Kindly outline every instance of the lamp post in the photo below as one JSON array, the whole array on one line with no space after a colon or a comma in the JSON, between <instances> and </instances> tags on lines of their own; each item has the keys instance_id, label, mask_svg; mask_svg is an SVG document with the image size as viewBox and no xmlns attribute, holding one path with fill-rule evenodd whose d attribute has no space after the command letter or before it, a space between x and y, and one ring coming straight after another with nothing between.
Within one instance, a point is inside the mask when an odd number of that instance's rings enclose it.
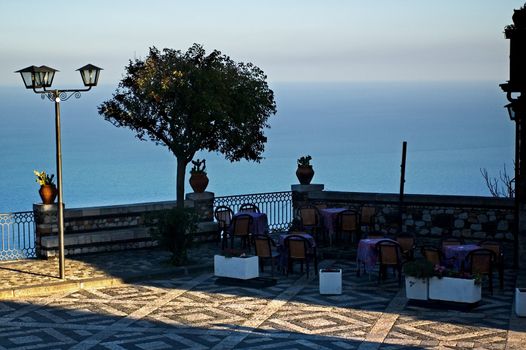
<instances>
[{"instance_id":1,"label":"lamp post","mask_svg":"<svg viewBox=\"0 0 526 350\"><path fill-rule=\"evenodd\" d=\"M508 111L510 119L515 122L515 222L516 226L515 233L515 257L514 262L515 266L519 265L522 268L526 267L526 257L519 257L520 247L526 248L526 134L526 115L525 117L526 105L526 5L515 11L512 17L513 24L506 26L504 31L506 39L510 39L510 78L508 82L500 85L510 103L505 106Z\"/></svg>"},{"instance_id":2,"label":"lamp post","mask_svg":"<svg viewBox=\"0 0 526 350\"><path fill-rule=\"evenodd\" d=\"M90 64L88 64L78 69L86 89L66 89L62 90L54 89L50 89L53 81L54 76L57 70L46 66L31 66L15 72L21 74L24 84L27 89L32 89L35 93L40 94L42 99L46 98L55 103L55 125L56 147L56 166L58 193L58 203L57 218L59 251L59 275L60 279L65 279L64 238L64 223L62 177L62 162L61 139L60 112L60 102L65 101L74 96L79 99L82 92L89 91L92 87L97 85L100 72L102 69Z\"/></svg>"}]
</instances>

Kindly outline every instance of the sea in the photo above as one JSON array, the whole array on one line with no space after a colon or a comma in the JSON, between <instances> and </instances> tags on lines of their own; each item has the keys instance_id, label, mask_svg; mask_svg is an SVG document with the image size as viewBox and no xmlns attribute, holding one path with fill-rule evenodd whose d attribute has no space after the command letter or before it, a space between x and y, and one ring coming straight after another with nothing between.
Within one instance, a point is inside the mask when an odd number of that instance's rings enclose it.
<instances>
[{"instance_id":1,"label":"sea","mask_svg":"<svg viewBox=\"0 0 526 350\"><path fill-rule=\"evenodd\" d=\"M315 172L313 183L324 184L326 190L362 192L398 193L400 184L402 142L407 141L407 153L405 193L486 196L490 195L480 171L485 168L491 176L498 177L505 167L509 174L513 174L515 124L509 118L504 106L507 102L496 81L450 82L359 82L269 83L275 94L278 112L269 119L270 129L264 131L268 139L261 163L244 161L231 163L220 154L201 152L195 158L205 159L210 183L208 189L218 196L291 190L290 186L298 182L295 175L297 157L310 155ZM116 86L98 86L80 97L61 102L64 203L69 208L175 200L175 158L167 148L148 141L139 141L131 130L114 126L97 113L97 106L111 98ZM55 174L54 104L21 86L0 87L0 213L6 213L32 210L32 204L40 201L33 169ZM186 192L192 191L187 184Z\"/></svg>"}]
</instances>

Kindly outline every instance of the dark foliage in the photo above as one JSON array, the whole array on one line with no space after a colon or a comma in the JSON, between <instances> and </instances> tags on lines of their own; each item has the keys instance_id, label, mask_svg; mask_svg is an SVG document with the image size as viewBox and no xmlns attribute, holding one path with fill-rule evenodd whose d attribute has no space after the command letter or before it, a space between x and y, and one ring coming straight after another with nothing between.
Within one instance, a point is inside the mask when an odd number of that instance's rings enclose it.
<instances>
[{"instance_id":1,"label":"dark foliage","mask_svg":"<svg viewBox=\"0 0 526 350\"><path fill-rule=\"evenodd\" d=\"M152 213L146 216L145 221L146 225L150 228L150 232L154 238L158 240L161 246L172 252L172 263L177 266L184 265L188 259L187 252L193 241L193 236L197 228L197 216L194 210L190 208L175 208Z\"/></svg>"},{"instance_id":2,"label":"dark foliage","mask_svg":"<svg viewBox=\"0 0 526 350\"><path fill-rule=\"evenodd\" d=\"M177 159L177 194L178 206L182 206L184 191L184 180L186 166L198 151L202 150L222 153L229 161L238 161L242 159L260 161L267 139L262 131L269 127L268 118L277 111L273 92L269 89L264 72L250 63L236 63L227 56L216 50L207 55L202 46L195 44L184 53L178 50L150 48L149 54L144 60L138 59L131 61L125 69L125 74L112 98L99 106L99 114L118 127L127 127L133 130L141 141L149 139L156 143L168 147Z\"/></svg>"}]
</instances>

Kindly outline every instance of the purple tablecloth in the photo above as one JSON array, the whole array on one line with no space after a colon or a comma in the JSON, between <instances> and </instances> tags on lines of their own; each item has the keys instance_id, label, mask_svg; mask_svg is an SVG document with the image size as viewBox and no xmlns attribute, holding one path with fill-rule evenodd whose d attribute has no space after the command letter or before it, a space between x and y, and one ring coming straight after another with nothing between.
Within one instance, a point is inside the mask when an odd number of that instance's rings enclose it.
<instances>
[{"instance_id":1,"label":"purple tablecloth","mask_svg":"<svg viewBox=\"0 0 526 350\"><path fill-rule=\"evenodd\" d=\"M462 264L469 252L480 248L480 246L473 244L469 244L465 245L451 245L443 246L442 250L444 255L444 259L450 263L452 267L460 271Z\"/></svg>"},{"instance_id":2,"label":"purple tablecloth","mask_svg":"<svg viewBox=\"0 0 526 350\"><path fill-rule=\"evenodd\" d=\"M386 238L379 238L377 239L362 239L359 241L357 253L357 261L358 269L360 269L362 264L364 265L365 271L369 273L375 266L378 258L378 254L376 249L376 245L379 241L386 240ZM396 243L394 240L389 240L391 241Z\"/></svg>"},{"instance_id":3,"label":"purple tablecloth","mask_svg":"<svg viewBox=\"0 0 526 350\"><path fill-rule=\"evenodd\" d=\"M235 218L236 216L243 215L248 215L252 217L252 224L250 228L250 233L254 235L256 235L268 233L269 230L268 223L267 215L265 213L243 212L239 212L241 213L237 213L232 217ZM231 229L232 230L233 229L233 225L232 224Z\"/></svg>"},{"instance_id":4,"label":"purple tablecloth","mask_svg":"<svg viewBox=\"0 0 526 350\"><path fill-rule=\"evenodd\" d=\"M337 220L338 214L348 209L344 208L327 208L325 209L320 209L319 211L321 215L322 219L323 226L326 232L327 232L332 244L332 237L334 236L337 225Z\"/></svg>"}]
</instances>

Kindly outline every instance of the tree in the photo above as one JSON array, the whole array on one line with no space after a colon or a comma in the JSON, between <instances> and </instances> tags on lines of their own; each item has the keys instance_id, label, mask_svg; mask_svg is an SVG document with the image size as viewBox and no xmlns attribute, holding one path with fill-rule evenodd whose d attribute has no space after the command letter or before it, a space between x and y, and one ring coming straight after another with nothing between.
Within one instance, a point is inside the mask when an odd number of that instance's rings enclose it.
<instances>
[{"instance_id":1,"label":"tree","mask_svg":"<svg viewBox=\"0 0 526 350\"><path fill-rule=\"evenodd\" d=\"M490 177L490 176L486 168L481 168L480 171L482 176L485 181L486 186L490 192L493 197L500 197L515 198L515 178L511 178L511 177L507 172L506 164L504 164L503 170L499 171L499 178L494 177Z\"/></svg>"},{"instance_id":2,"label":"tree","mask_svg":"<svg viewBox=\"0 0 526 350\"><path fill-rule=\"evenodd\" d=\"M99 106L99 114L118 127L127 127L133 130L141 141L149 139L157 144L166 146L175 155L177 162L176 179L177 207L183 207L185 174L187 165L199 150L222 153L231 162L243 159L259 162L267 139L262 131L269 127L268 118L277 112L273 92L269 89L264 72L250 63L236 63L227 56L216 50L207 55L202 46L194 43L184 54L180 50L150 48L148 56L143 60L139 59L131 60L125 70L125 74L112 98Z\"/></svg>"}]
</instances>

